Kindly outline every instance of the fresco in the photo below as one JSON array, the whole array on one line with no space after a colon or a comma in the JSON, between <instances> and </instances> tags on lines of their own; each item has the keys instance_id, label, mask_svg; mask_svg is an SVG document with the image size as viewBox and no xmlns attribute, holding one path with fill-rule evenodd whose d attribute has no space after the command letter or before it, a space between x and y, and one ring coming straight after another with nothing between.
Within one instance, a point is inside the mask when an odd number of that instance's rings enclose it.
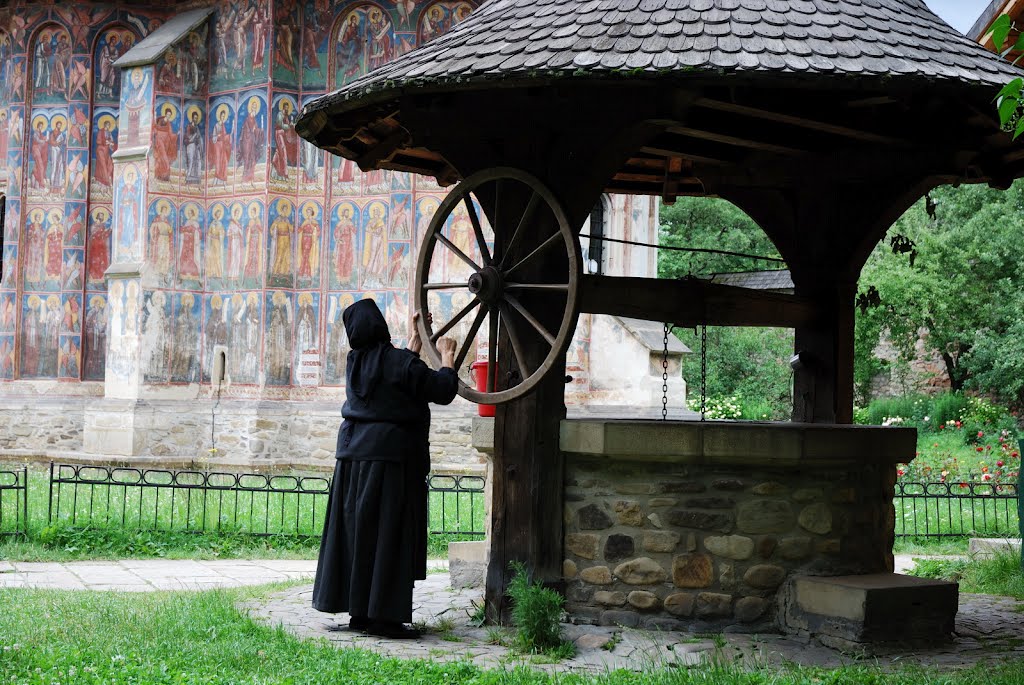
<instances>
[{"instance_id":1,"label":"fresco","mask_svg":"<svg viewBox=\"0 0 1024 685\"><path fill-rule=\"evenodd\" d=\"M305 89L324 89L327 85L328 62L327 51L328 36L334 21L333 3L328 0L297 0L303 3L303 11L300 46L302 76L301 81Z\"/></svg>"},{"instance_id":2,"label":"fresco","mask_svg":"<svg viewBox=\"0 0 1024 685\"><path fill-rule=\"evenodd\" d=\"M172 284L174 276L175 254L175 232L177 220L177 212L171 201L165 198L160 198L151 202L148 213L147 260L151 269L157 280L161 285L168 286Z\"/></svg>"},{"instance_id":3,"label":"fresco","mask_svg":"<svg viewBox=\"0 0 1024 685\"><path fill-rule=\"evenodd\" d=\"M170 363L170 381L177 383L194 383L200 381L200 365L199 361L200 349L201 296L186 292L174 294L172 307L173 325L172 347Z\"/></svg>"},{"instance_id":4,"label":"fresco","mask_svg":"<svg viewBox=\"0 0 1024 685\"><path fill-rule=\"evenodd\" d=\"M80 249L64 249L63 254L61 285L62 289L66 291L81 291L83 287L84 250Z\"/></svg>"},{"instance_id":5,"label":"fresco","mask_svg":"<svg viewBox=\"0 0 1024 685\"><path fill-rule=\"evenodd\" d=\"M3 238L4 242L18 242L20 237L21 219L21 201L15 198L8 198L5 203L5 216L3 230Z\"/></svg>"},{"instance_id":6,"label":"fresco","mask_svg":"<svg viewBox=\"0 0 1024 685\"><path fill-rule=\"evenodd\" d=\"M212 36L211 57L212 69L211 90L222 91L267 80L268 71L268 52L271 30L271 21L268 0L245 0L231 1L223 0L218 4Z\"/></svg>"},{"instance_id":7,"label":"fresco","mask_svg":"<svg viewBox=\"0 0 1024 685\"><path fill-rule=\"evenodd\" d=\"M99 206L90 211L87 244L86 269L86 287L90 290L105 290L105 272L110 263L110 251L112 230L111 225L111 214L109 209L103 206Z\"/></svg>"},{"instance_id":8,"label":"fresco","mask_svg":"<svg viewBox=\"0 0 1024 685\"><path fill-rule=\"evenodd\" d=\"M0 277L0 287L7 289L14 289L17 284L18 250L18 245L5 245L3 248L3 268L2 277Z\"/></svg>"},{"instance_id":9,"label":"fresco","mask_svg":"<svg viewBox=\"0 0 1024 685\"><path fill-rule=\"evenodd\" d=\"M414 213L412 203L412 193L393 193L391 199L391 206L389 226L390 237L394 240L410 240L413 232Z\"/></svg>"},{"instance_id":10,"label":"fresco","mask_svg":"<svg viewBox=\"0 0 1024 685\"><path fill-rule=\"evenodd\" d=\"M262 298L259 292L235 293L230 299L228 317L228 343L229 349L228 370L232 383L251 384L259 384L260 354L262 311Z\"/></svg>"},{"instance_id":11,"label":"fresco","mask_svg":"<svg viewBox=\"0 0 1024 685\"><path fill-rule=\"evenodd\" d=\"M320 293L314 292L299 292L296 298L297 306L294 339L294 385L317 387L321 382L322 373L319 328L319 315Z\"/></svg>"},{"instance_id":12,"label":"fresco","mask_svg":"<svg viewBox=\"0 0 1024 685\"><path fill-rule=\"evenodd\" d=\"M86 227L86 202L67 202L64 207L65 227L64 243L66 247L80 247L84 246Z\"/></svg>"},{"instance_id":13,"label":"fresco","mask_svg":"<svg viewBox=\"0 0 1024 685\"><path fill-rule=\"evenodd\" d=\"M332 194L336 197L359 195L362 191L362 179L363 173L353 161L332 154L331 161L331 178Z\"/></svg>"},{"instance_id":14,"label":"fresco","mask_svg":"<svg viewBox=\"0 0 1024 685\"><path fill-rule=\"evenodd\" d=\"M116 108L96 108L93 117L92 148L92 160L90 180L91 195L92 201L111 201L113 193L114 165L113 160L113 154L117 149L118 121L118 114Z\"/></svg>"},{"instance_id":15,"label":"fresco","mask_svg":"<svg viewBox=\"0 0 1024 685\"><path fill-rule=\"evenodd\" d=\"M232 182L229 176L229 167L234 154L234 95L217 97L211 101L210 111L212 115L209 122L209 134L207 148L207 186L209 194L229 194L232 190Z\"/></svg>"},{"instance_id":16,"label":"fresco","mask_svg":"<svg viewBox=\"0 0 1024 685\"><path fill-rule=\"evenodd\" d=\"M31 122L32 129L28 146L28 198L43 201L61 201L65 198L67 179L67 121L66 109L34 110Z\"/></svg>"},{"instance_id":17,"label":"fresco","mask_svg":"<svg viewBox=\"0 0 1024 685\"><path fill-rule=\"evenodd\" d=\"M203 352L201 369L203 382L209 382L213 364L213 356L214 348L218 346L227 345L227 317L224 305L224 297L218 294L204 296L202 339Z\"/></svg>"},{"instance_id":18,"label":"fresco","mask_svg":"<svg viewBox=\"0 0 1024 685\"><path fill-rule=\"evenodd\" d=\"M382 201L371 201L362 209L363 236L360 254L360 265L361 275L360 284L363 289L374 289L386 287L388 258L387 249L388 237L387 224L388 218L387 214L388 206Z\"/></svg>"},{"instance_id":19,"label":"fresco","mask_svg":"<svg viewBox=\"0 0 1024 685\"><path fill-rule=\"evenodd\" d=\"M224 203L217 202L212 204L208 211L207 227L204 238L205 248L204 263L207 287L212 290L224 289L227 270L226 227L225 216L227 209ZM241 255L241 225L236 228L239 242L237 254ZM239 274L241 269L239 261Z\"/></svg>"},{"instance_id":20,"label":"fresco","mask_svg":"<svg viewBox=\"0 0 1024 685\"><path fill-rule=\"evenodd\" d=\"M238 102L236 172L236 191L252 191L265 185L266 175L267 141L267 109L265 91L248 91L240 94Z\"/></svg>"},{"instance_id":21,"label":"fresco","mask_svg":"<svg viewBox=\"0 0 1024 685\"><path fill-rule=\"evenodd\" d=\"M149 137L153 116L152 67L133 67L127 71L125 81L122 85L119 129L124 136L123 145L127 147L138 147Z\"/></svg>"},{"instance_id":22,"label":"fresco","mask_svg":"<svg viewBox=\"0 0 1024 685\"><path fill-rule=\"evenodd\" d=\"M293 293L284 291L273 291L265 293L266 320L265 325L264 366L267 385L276 386L289 385L291 379L292 359L291 354L293 337L292 326L294 318Z\"/></svg>"},{"instance_id":23,"label":"fresco","mask_svg":"<svg viewBox=\"0 0 1024 685\"><path fill-rule=\"evenodd\" d=\"M183 177L182 193L190 195L201 196L205 190L203 183L207 157L206 152L206 140L204 123L205 117L204 101L185 100L183 130L181 136L182 156L181 165Z\"/></svg>"},{"instance_id":24,"label":"fresco","mask_svg":"<svg viewBox=\"0 0 1024 685\"><path fill-rule=\"evenodd\" d=\"M329 266L330 276L330 288L335 289L355 289L358 284L358 275L360 271L357 256L359 248L359 224L361 216L359 209L353 202L345 201L334 206L331 217L330 252Z\"/></svg>"},{"instance_id":25,"label":"fresco","mask_svg":"<svg viewBox=\"0 0 1024 685\"><path fill-rule=\"evenodd\" d=\"M15 354L16 344L15 337L10 335L0 335L0 379L11 380L14 378L15 364Z\"/></svg>"},{"instance_id":26,"label":"fresco","mask_svg":"<svg viewBox=\"0 0 1024 685\"><path fill-rule=\"evenodd\" d=\"M114 209L117 219L115 224L117 231L115 246L115 257L121 261L141 261L142 251L139 238L142 228L144 212L144 182L138 164L130 163L118 169L114 197Z\"/></svg>"},{"instance_id":27,"label":"fresco","mask_svg":"<svg viewBox=\"0 0 1024 685\"><path fill-rule=\"evenodd\" d=\"M299 208L298 214L300 221L299 225L295 231L296 238L295 253L295 270L296 288L318 288L320 283L320 254L321 256L323 210L321 205L314 201L306 201Z\"/></svg>"},{"instance_id":28,"label":"fresco","mask_svg":"<svg viewBox=\"0 0 1024 685\"><path fill-rule=\"evenodd\" d=\"M321 197L325 188L324 151L304 139L299 138L298 143L299 184L300 194L307 196L314 194ZM315 99L320 95L310 95L303 98L303 106Z\"/></svg>"},{"instance_id":29,"label":"fresco","mask_svg":"<svg viewBox=\"0 0 1024 685\"><path fill-rule=\"evenodd\" d=\"M272 50L272 75L275 85L298 88L300 80L299 66L300 30L301 20L300 16L301 0L278 0L274 5L274 34Z\"/></svg>"},{"instance_id":30,"label":"fresco","mask_svg":"<svg viewBox=\"0 0 1024 685\"><path fill-rule=\"evenodd\" d=\"M59 291L61 287L61 277L63 270L64 215L62 209L52 208L47 214L42 208L36 208L30 211L29 222L26 227L23 258L24 264L24 286L26 290Z\"/></svg>"},{"instance_id":31,"label":"fresco","mask_svg":"<svg viewBox=\"0 0 1024 685\"><path fill-rule=\"evenodd\" d=\"M203 260L202 250L203 240L203 230L202 221L204 213L201 206L195 202L186 202L179 208L178 231L176 246L178 286L184 289L198 290L202 288L203 282L202 268Z\"/></svg>"},{"instance_id":32,"label":"fresco","mask_svg":"<svg viewBox=\"0 0 1024 685\"><path fill-rule=\"evenodd\" d=\"M83 376L85 380L103 380L105 372L107 339L108 315L106 295L94 294L89 296L82 339L83 343L84 369Z\"/></svg>"},{"instance_id":33,"label":"fresco","mask_svg":"<svg viewBox=\"0 0 1024 685\"><path fill-rule=\"evenodd\" d=\"M49 25L42 28L36 36L32 53L33 101L35 105L62 103L68 101L68 77L71 66L72 48L70 33L62 27Z\"/></svg>"},{"instance_id":34,"label":"fresco","mask_svg":"<svg viewBox=\"0 0 1024 685\"><path fill-rule=\"evenodd\" d=\"M43 295L30 294L23 297L20 376L32 378L55 378L57 374L60 331L63 319L60 296L55 294Z\"/></svg>"},{"instance_id":35,"label":"fresco","mask_svg":"<svg viewBox=\"0 0 1024 685\"><path fill-rule=\"evenodd\" d=\"M295 231L295 215L293 203L285 198L278 198L272 202L270 206L267 248L267 287L294 287L294 254L293 235Z\"/></svg>"},{"instance_id":36,"label":"fresco","mask_svg":"<svg viewBox=\"0 0 1024 685\"><path fill-rule=\"evenodd\" d=\"M333 63L331 86L336 88L351 82L360 76L391 61L395 54L395 42L394 31L389 14L382 6L371 3L356 4L355 6L341 16L335 26L330 46Z\"/></svg>"},{"instance_id":37,"label":"fresco","mask_svg":"<svg viewBox=\"0 0 1024 685\"><path fill-rule=\"evenodd\" d=\"M264 224L266 213L262 202L257 200L249 203L245 210L247 219L244 229L242 245L242 268L240 277L234 277L237 258L232 250L233 227L229 221L228 241L229 278L233 278L232 282L242 288L258 288L262 286L264 252L263 247L265 241ZM231 217L234 222L236 214L241 217L241 202L232 204ZM286 211L279 203L278 211Z\"/></svg>"},{"instance_id":38,"label":"fresco","mask_svg":"<svg viewBox=\"0 0 1024 685\"><path fill-rule=\"evenodd\" d=\"M355 295L351 293L329 293L327 297L327 307L326 328L327 344L323 355L324 384L331 386L343 385L345 378L347 354L349 350L347 338L345 334L342 315L344 309L355 302Z\"/></svg>"},{"instance_id":39,"label":"fresco","mask_svg":"<svg viewBox=\"0 0 1024 685\"><path fill-rule=\"evenodd\" d=\"M425 7L420 16L418 31L418 43L422 44L446 32L469 16L473 9L471 3L458 1L442 0ZM398 0L400 4L404 1Z\"/></svg>"},{"instance_id":40,"label":"fresco","mask_svg":"<svg viewBox=\"0 0 1024 685\"><path fill-rule=\"evenodd\" d=\"M150 158L152 162L151 187L156 192L174 194L178 192L181 175L179 160L179 153L181 146L181 126L182 120L180 103L175 99L161 96L156 99L156 117L152 124L152 139L150 151Z\"/></svg>"},{"instance_id":41,"label":"fresco","mask_svg":"<svg viewBox=\"0 0 1024 685\"><path fill-rule=\"evenodd\" d=\"M16 294L11 292L0 293L0 333L15 333L17 311Z\"/></svg>"},{"instance_id":42,"label":"fresco","mask_svg":"<svg viewBox=\"0 0 1024 685\"><path fill-rule=\"evenodd\" d=\"M297 182L295 173L299 163L299 153L300 139L295 130L295 123L297 119L297 100L295 95L287 93L279 93L274 96L273 105L273 133L271 141L270 187L283 191L294 190Z\"/></svg>"},{"instance_id":43,"label":"fresco","mask_svg":"<svg viewBox=\"0 0 1024 685\"><path fill-rule=\"evenodd\" d=\"M106 104L117 105L120 101L121 77L121 69L113 66L114 62L122 56L136 40L136 34L131 30L124 27L116 26L99 31L93 63L95 65L93 91L96 104Z\"/></svg>"},{"instance_id":44,"label":"fresco","mask_svg":"<svg viewBox=\"0 0 1024 685\"><path fill-rule=\"evenodd\" d=\"M145 380L149 382L166 382L169 378L170 330L170 308L171 302L168 294L161 290L145 292L142 314L142 348L143 352L142 367Z\"/></svg>"}]
</instances>

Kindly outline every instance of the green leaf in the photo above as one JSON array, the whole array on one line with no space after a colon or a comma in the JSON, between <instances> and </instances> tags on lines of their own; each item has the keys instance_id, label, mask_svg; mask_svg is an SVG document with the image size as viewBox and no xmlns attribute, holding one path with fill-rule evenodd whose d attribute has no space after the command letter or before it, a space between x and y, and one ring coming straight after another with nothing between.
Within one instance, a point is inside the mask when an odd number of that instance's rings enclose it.
<instances>
[{"instance_id":1,"label":"green leaf","mask_svg":"<svg viewBox=\"0 0 1024 685\"><path fill-rule=\"evenodd\" d=\"M995 99L999 99L1008 96L1016 98L1019 98L1024 87L1024 79L1018 77L1009 82L1000 90Z\"/></svg>"},{"instance_id":2,"label":"green leaf","mask_svg":"<svg viewBox=\"0 0 1024 685\"><path fill-rule=\"evenodd\" d=\"M997 51L1002 52L1007 38L1012 26L1012 22L1009 15L1003 14L998 17L993 23L991 27L992 39Z\"/></svg>"},{"instance_id":3,"label":"green leaf","mask_svg":"<svg viewBox=\"0 0 1024 685\"><path fill-rule=\"evenodd\" d=\"M1013 139L1016 140L1024 131L1024 116L1018 122L1013 135Z\"/></svg>"},{"instance_id":4,"label":"green leaf","mask_svg":"<svg viewBox=\"0 0 1024 685\"><path fill-rule=\"evenodd\" d=\"M1001 125L1006 125L1017 110L1018 104L1018 98L1006 96L1000 103L998 108Z\"/></svg>"}]
</instances>

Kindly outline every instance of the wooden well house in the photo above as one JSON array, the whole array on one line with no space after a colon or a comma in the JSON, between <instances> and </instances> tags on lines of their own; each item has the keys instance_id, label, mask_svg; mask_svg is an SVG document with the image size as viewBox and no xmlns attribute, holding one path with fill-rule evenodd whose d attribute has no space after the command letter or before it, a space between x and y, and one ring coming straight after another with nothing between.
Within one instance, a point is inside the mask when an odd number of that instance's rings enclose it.
<instances>
[{"instance_id":1,"label":"wooden well house","mask_svg":"<svg viewBox=\"0 0 1024 685\"><path fill-rule=\"evenodd\" d=\"M893 222L928 190L942 184L986 183L1003 188L1024 173L1024 155L1000 128L992 98L1019 71L941 22L921 0L490 0L449 33L306 106L297 128L305 139L368 170L381 168L421 173L453 188L421 240L416 307L431 312L438 292L464 292L463 305L421 332L432 342L462 326L466 340L484 339L492 371L483 392L464 385L463 397L498 404L493 427L493 486L486 593L491 618L504 612L510 561L523 560L535 576L562 590L574 620L652 627L787 631L814 634L837 643L940 637L952 630L957 586L893 575L895 463L913 460L916 436L912 429L852 426L854 298L862 265ZM564 360L579 312L619 315L683 326L774 326L795 328L793 416L789 423L566 420ZM582 274L578 233L603 192L726 198L750 215L774 242L792 274L793 294L761 292L696 280L618 278ZM476 342L459 350L458 366L476 357ZM462 238L450 230L453 212L462 212ZM465 271L436 265L441 254L460 265Z\"/></svg>"}]
</instances>

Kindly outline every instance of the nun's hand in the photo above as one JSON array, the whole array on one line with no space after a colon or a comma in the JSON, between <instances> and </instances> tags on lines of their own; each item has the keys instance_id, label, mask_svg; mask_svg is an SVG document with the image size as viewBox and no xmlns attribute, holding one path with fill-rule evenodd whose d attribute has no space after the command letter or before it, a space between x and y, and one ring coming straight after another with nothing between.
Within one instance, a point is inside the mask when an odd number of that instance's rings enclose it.
<instances>
[{"instance_id":1,"label":"nun's hand","mask_svg":"<svg viewBox=\"0 0 1024 685\"><path fill-rule=\"evenodd\" d=\"M407 348L414 353L419 354L422 348L422 341L420 335L418 324L422 314L418 311L413 314L411 326L410 327L411 332L409 342ZM432 315L428 312L426 316L427 326L432 325Z\"/></svg>"},{"instance_id":2,"label":"nun's hand","mask_svg":"<svg viewBox=\"0 0 1024 685\"><path fill-rule=\"evenodd\" d=\"M457 341L451 338L445 337L437 341L437 347L442 359L442 366L448 368L454 368L455 358L457 348Z\"/></svg>"}]
</instances>

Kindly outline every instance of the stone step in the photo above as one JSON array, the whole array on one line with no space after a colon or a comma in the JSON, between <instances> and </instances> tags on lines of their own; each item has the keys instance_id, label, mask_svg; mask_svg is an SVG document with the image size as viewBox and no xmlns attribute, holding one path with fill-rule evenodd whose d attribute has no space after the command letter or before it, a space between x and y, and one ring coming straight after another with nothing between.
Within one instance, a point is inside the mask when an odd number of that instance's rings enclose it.
<instances>
[{"instance_id":1,"label":"stone step","mask_svg":"<svg viewBox=\"0 0 1024 685\"><path fill-rule=\"evenodd\" d=\"M958 585L953 582L888 573L831 577L798 576L790 580L783 598L783 619L786 631L806 634L817 639L825 645L842 649L882 643L932 643L951 639L958 605Z\"/></svg>"},{"instance_id":2,"label":"stone step","mask_svg":"<svg viewBox=\"0 0 1024 685\"><path fill-rule=\"evenodd\" d=\"M969 543L969 547L968 552L971 557L990 558L994 557L999 552L1008 552L1017 555L1021 554L1021 539L1005 538L972 538Z\"/></svg>"}]
</instances>

